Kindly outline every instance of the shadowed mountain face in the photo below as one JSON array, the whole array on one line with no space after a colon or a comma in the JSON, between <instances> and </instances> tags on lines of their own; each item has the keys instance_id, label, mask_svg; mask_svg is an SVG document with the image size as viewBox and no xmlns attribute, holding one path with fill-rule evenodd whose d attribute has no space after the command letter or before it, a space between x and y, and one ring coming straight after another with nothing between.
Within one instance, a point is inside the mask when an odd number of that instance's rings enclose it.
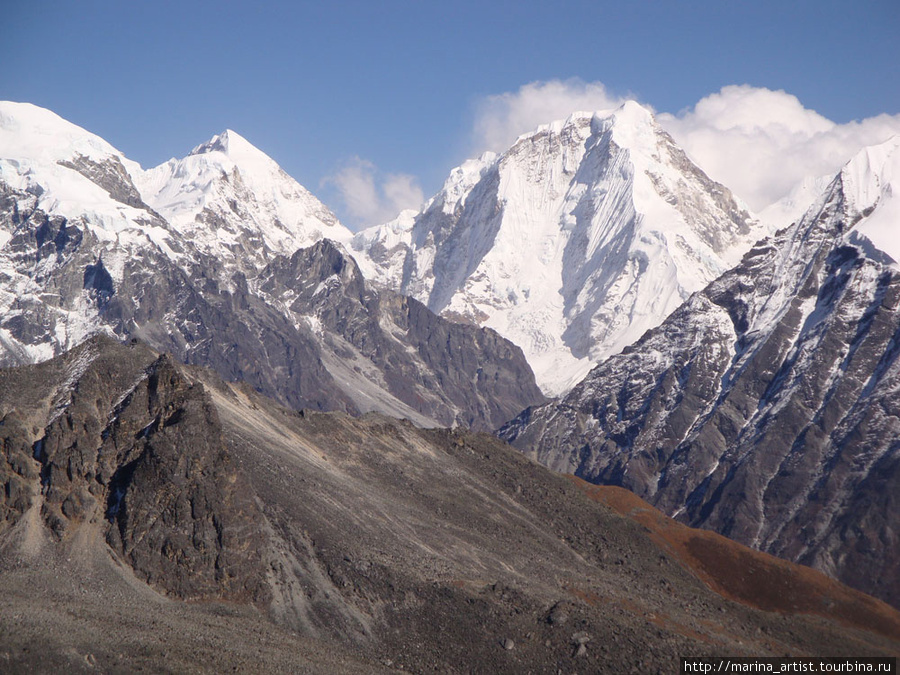
<instances>
[{"instance_id":1,"label":"shadowed mountain face","mask_svg":"<svg viewBox=\"0 0 900 675\"><path fill-rule=\"evenodd\" d=\"M676 525L638 500L555 475L489 435L421 428L384 417L289 411L242 385L229 384L210 371L180 365L144 346L95 338L43 364L0 371L0 598L0 652L11 670L125 671L195 668L340 673L401 670L419 672L595 672L626 667L645 672L670 672L680 656L695 654L890 654L900 649L900 616L885 604L792 565ZM785 605L745 578L758 573L795 594Z\"/></svg>"},{"instance_id":2,"label":"shadowed mountain face","mask_svg":"<svg viewBox=\"0 0 900 675\"><path fill-rule=\"evenodd\" d=\"M298 251L289 258L279 257L264 269L255 282L259 295L299 325L309 325L317 338L324 365L358 410L390 412L395 417L408 418L424 426L457 424L476 429L490 429L521 410L516 408L522 400L544 401L520 349L491 330L450 322L435 315L416 300L385 290L375 291L363 278L355 262L327 240Z\"/></svg>"},{"instance_id":3,"label":"shadowed mountain face","mask_svg":"<svg viewBox=\"0 0 900 675\"><path fill-rule=\"evenodd\" d=\"M886 222L897 230L891 178L900 162L897 139L866 151L848 165L805 217L773 238L757 244L736 267L693 296L658 329L647 333L639 342L596 367L568 396L556 403L527 411L504 428L501 435L545 465L594 482L624 486L685 523L716 531L755 548L817 568L851 585L900 606L900 514L896 497L900 481L900 272L896 263L868 239L881 234Z\"/></svg>"}]
</instances>

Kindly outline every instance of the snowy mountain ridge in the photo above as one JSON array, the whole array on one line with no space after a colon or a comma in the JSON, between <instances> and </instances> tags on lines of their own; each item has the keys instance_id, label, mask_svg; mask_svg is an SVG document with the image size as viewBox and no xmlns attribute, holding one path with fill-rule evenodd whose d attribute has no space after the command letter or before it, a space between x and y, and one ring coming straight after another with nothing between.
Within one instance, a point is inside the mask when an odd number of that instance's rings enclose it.
<instances>
[{"instance_id":1,"label":"snowy mountain ridge","mask_svg":"<svg viewBox=\"0 0 900 675\"><path fill-rule=\"evenodd\" d=\"M12 187L36 195L35 207L49 214L86 218L87 225L102 239L119 237L126 229L139 240L149 238L175 260L185 248L177 235L189 238L195 246L210 255L219 255L223 249L233 251L233 264L244 265L248 257L257 265L278 254L285 255L327 237L346 244L352 235L322 203L291 178L271 159L230 129L194 149L187 157L145 170L104 140L48 111L30 104L0 102L0 179Z\"/></svg>"},{"instance_id":2,"label":"snowy mountain ridge","mask_svg":"<svg viewBox=\"0 0 900 675\"><path fill-rule=\"evenodd\" d=\"M106 141L63 119L50 111L25 103L0 102L0 180L35 197L37 206L49 214L88 217L100 237L104 230L119 231L127 227L141 228L141 222L149 217L139 195L131 182L131 175L140 171L140 166L129 160ZM108 176L97 175L97 166L106 164ZM110 180L120 183L115 194L110 191Z\"/></svg>"},{"instance_id":3,"label":"snowy mountain ridge","mask_svg":"<svg viewBox=\"0 0 900 675\"><path fill-rule=\"evenodd\" d=\"M274 255L290 249L288 237L267 236L261 226L273 209L271 202L263 210L248 189L241 195L232 186L253 171L243 170L222 151L196 161L174 160L147 172L101 138L40 107L25 103L1 102L0 107L0 180L8 214L0 227L0 271L7 280L0 289L0 342L16 362L43 360L72 347L94 332L111 330L101 319L91 288L69 289L48 299L46 283L72 262L99 271L91 279L107 279L113 289L125 285L126 266L149 255L162 255L177 266L192 266L199 255L218 259L220 281L227 286L234 271L249 272L248 263L259 266ZM36 232L55 230L56 254L40 256L36 267L29 263L28 245L18 246L14 236L26 233L33 226ZM7 327L39 311L39 307L52 308L43 339L38 339L36 326L23 343ZM274 164L242 139L237 142L239 159L278 177L289 188L293 182ZM163 198L175 194L193 194L202 208L178 212ZM239 218L226 216L227 200L242 211ZM269 233L285 229L278 220L270 217ZM192 225L197 217L216 222L217 227ZM226 234L231 247L213 245ZM158 179L175 166L167 185ZM40 218L41 222L22 222L32 216ZM334 220L333 216L318 229L324 229ZM172 222L161 216L159 210L166 211ZM297 233L299 223L288 220ZM211 193L218 201L202 198ZM65 285L77 283L73 276Z\"/></svg>"},{"instance_id":4,"label":"snowy mountain ridge","mask_svg":"<svg viewBox=\"0 0 900 675\"><path fill-rule=\"evenodd\" d=\"M143 202L130 177L141 168L127 159L107 142L47 110L25 103L0 102L0 210L5 216L0 223L0 318L0 359L5 363L39 362L76 345L95 332L106 330L98 318L98 308L93 295L93 281L109 279L110 284L123 283L125 261L145 250L157 250L176 258L177 238L164 221ZM48 283L69 261L74 248L86 239L91 249L104 248L104 255L79 256L77 263L84 266L85 288L64 290ZM55 255L32 253L27 246L21 246L16 236L31 228L41 245L49 239L55 249ZM40 218L29 223L30 215L40 213Z\"/></svg>"},{"instance_id":5,"label":"snowy mountain ridge","mask_svg":"<svg viewBox=\"0 0 900 675\"><path fill-rule=\"evenodd\" d=\"M259 262L274 254L289 255L298 248L311 245L325 237L344 244L352 235L323 204L287 174L271 159L234 131L227 131L196 147L186 158L174 159L136 175L135 181L146 201L183 235L190 238L208 253L215 254L223 247L240 250L243 256L261 256ZM262 247L238 244L242 236L251 242L260 237Z\"/></svg>"},{"instance_id":6,"label":"snowy mountain ridge","mask_svg":"<svg viewBox=\"0 0 900 675\"><path fill-rule=\"evenodd\" d=\"M801 219L754 246L737 265L695 294L658 327L627 349L601 363L563 399L524 412L500 433L544 465L597 483L623 485L673 516L782 557L807 564L897 605L900 601L898 513L893 500L900 478L900 366L897 338L900 333L900 267L894 257L900 237L895 176L900 176L900 138L861 151L833 180Z\"/></svg>"},{"instance_id":7,"label":"snowy mountain ridge","mask_svg":"<svg viewBox=\"0 0 900 675\"><path fill-rule=\"evenodd\" d=\"M357 234L352 245L368 275L422 301L433 311L493 328L523 348L546 394L564 393L597 362L629 345L659 322L694 292L737 262L750 245L767 231L726 188L708 179L656 123L650 111L630 101L615 111L577 113L521 136L511 148L499 156L489 154L458 167L419 215Z\"/></svg>"},{"instance_id":8,"label":"snowy mountain ridge","mask_svg":"<svg viewBox=\"0 0 900 675\"><path fill-rule=\"evenodd\" d=\"M32 104L6 101L0 101L0 141L6 157L26 157L33 161L44 163L70 159L77 155L87 156L96 159L103 159L113 155L122 155L116 149L103 139L65 120L51 111Z\"/></svg>"},{"instance_id":9,"label":"snowy mountain ridge","mask_svg":"<svg viewBox=\"0 0 900 675\"><path fill-rule=\"evenodd\" d=\"M328 209L263 153L230 129L195 148L190 155L145 171L100 138L38 107L3 103L0 134L0 366L45 361L97 333L140 338L188 363L212 367L229 380L239 379L295 408L308 407L359 413L376 410L411 419L424 426L461 424L493 429L528 404L543 400L521 351L489 330L448 323L410 299L370 288L341 244L352 237Z\"/></svg>"}]
</instances>

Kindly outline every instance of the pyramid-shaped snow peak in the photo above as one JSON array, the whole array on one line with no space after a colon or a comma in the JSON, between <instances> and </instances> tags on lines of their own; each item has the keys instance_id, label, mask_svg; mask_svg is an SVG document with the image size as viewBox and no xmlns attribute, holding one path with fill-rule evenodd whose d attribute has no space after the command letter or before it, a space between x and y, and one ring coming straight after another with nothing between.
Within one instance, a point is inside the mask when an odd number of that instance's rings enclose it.
<instances>
[{"instance_id":1,"label":"pyramid-shaped snow peak","mask_svg":"<svg viewBox=\"0 0 900 675\"><path fill-rule=\"evenodd\" d=\"M725 187L709 179L656 123L651 112L631 101L616 110L597 113L577 113L519 137L505 153L475 159L454 170L442 189L399 237L396 224L360 234L353 243L360 254L370 257L363 265L368 273L422 300L434 311L492 327L523 348L545 393L563 393L598 361L622 349L665 318L692 293L733 265L761 234L761 226Z\"/></svg>"},{"instance_id":2,"label":"pyramid-shaped snow peak","mask_svg":"<svg viewBox=\"0 0 900 675\"><path fill-rule=\"evenodd\" d=\"M276 162L234 131L227 130L195 148L186 158L171 160L146 172L139 183L147 202L183 234L192 238L201 248L214 252L222 246L241 249L247 254L264 260L274 254L289 255L298 248L310 245L324 238L346 243L352 235L321 202L280 168Z\"/></svg>"}]
</instances>

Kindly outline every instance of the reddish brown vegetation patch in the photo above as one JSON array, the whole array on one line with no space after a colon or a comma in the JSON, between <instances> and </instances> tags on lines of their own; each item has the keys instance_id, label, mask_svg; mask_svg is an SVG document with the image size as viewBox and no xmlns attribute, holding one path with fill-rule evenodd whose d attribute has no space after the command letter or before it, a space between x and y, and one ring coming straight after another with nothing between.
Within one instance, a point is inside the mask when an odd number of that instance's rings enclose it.
<instances>
[{"instance_id":1,"label":"reddish brown vegetation patch","mask_svg":"<svg viewBox=\"0 0 900 675\"><path fill-rule=\"evenodd\" d=\"M567 590L573 595L586 604L593 607L599 606L608 602L595 593L577 588L568 588Z\"/></svg>"},{"instance_id":2,"label":"reddish brown vegetation patch","mask_svg":"<svg viewBox=\"0 0 900 675\"><path fill-rule=\"evenodd\" d=\"M812 614L879 633L900 640L900 614L887 604L846 586L811 568L795 564L746 547L713 532L691 528L669 518L628 490L618 487L593 485L571 475L571 480L590 498L643 525L654 542L696 575L713 590L729 599L767 611Z\"/></svg>"}]
</instances>

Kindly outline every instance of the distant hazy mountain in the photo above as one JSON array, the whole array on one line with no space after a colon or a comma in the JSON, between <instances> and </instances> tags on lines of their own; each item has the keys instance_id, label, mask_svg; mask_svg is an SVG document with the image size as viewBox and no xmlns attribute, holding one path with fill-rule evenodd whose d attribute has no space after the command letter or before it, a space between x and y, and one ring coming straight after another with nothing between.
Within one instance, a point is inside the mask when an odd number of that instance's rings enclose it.
<instances>
[{"instance_id":1,"label":"distant hazy mountain","mask_svg":"<svg viewBox=\"0 0 900 675\"><path fill-rule=\"evenodd\" d=\"M739 261L742 255L764 231L726 187L712 181L696 167L643 107L631 102L609 113L579 113L523 136L500 157L489 153L454 170L441 190L419 214L404 213L397 221L358 234L351 243L367 276L420 300L437 313L492 328L522 347L545 394L559 394L568 390L600 360L623 349L660 322L690 295Z\"/></svg>"},{"instance_id":2,"label":"distant hazy mountain","mask_svg":"<svg viewBox=\"0 0 900 675\"><path fill-rule=\"evenodd\" d=\"M659 327L622 353L600 364L563 400L527 411L503 430L502 435L547 466L597 482L626 486L667 513L691 525L713 529L750 546L815 567L900 606L900 507L900 264L900 137L884 144L866 149L849 162L800 221L754 247L737 266L690 298Z\"/></svg>"},{"instance_id":3,"label":"distant hazy mountain","mask_svg":"<svg viewBox=\"0 0 900 675\"><path fill-rule=\"evenodd\" d=\"M46 360L100 331L123 338L136 335L188 362L211 366L228 379L241 379L292 406L360 412L380 410L427 425L465 424L490 429L542 397L520 350L490 331L453 324L433 315L415 301L369 288L339 244L352 236L320 202L244 139L229 130L197 148L187 157L144 171L100 138L42 109L27 104L1 103L0 108L0 364L11 365Z\"/></svg>"}]
</instances>

